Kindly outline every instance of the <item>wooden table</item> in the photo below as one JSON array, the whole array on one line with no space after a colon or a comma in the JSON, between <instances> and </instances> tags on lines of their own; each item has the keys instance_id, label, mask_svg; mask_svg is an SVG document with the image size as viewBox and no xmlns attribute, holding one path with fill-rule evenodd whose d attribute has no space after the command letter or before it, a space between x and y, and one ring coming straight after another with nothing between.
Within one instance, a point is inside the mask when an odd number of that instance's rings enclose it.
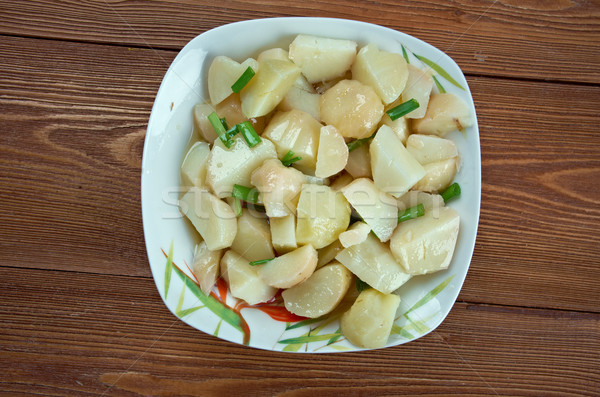
<instances>
[{"instance_id":1,"label":"wooden table","mask_svg":"<svg viewBox=\"0 0 600 397\"><path fill-rule=\"evenodd\" d=\"M600 4L593 0L498 0L350 2L338 0L311 1L103 1L3 0L0 4L0 324L0 393L11 395L258 395L313 396L431 394L508 395L600 395ZM314 15L357 19L382 25L419 37L448 53L463 68L476 101L482 146L483 185L480 227L472 263L464 287L450 315L436 331L407 345L372 352L320 355L294 355L257 350L226 342L198 331L175 319L161 301L150 273L144 244L140 205L140 165L147 122L156 91L169 64L186 42L204 31L234 21L265 17Z\"/></svg>"}]
</instances>

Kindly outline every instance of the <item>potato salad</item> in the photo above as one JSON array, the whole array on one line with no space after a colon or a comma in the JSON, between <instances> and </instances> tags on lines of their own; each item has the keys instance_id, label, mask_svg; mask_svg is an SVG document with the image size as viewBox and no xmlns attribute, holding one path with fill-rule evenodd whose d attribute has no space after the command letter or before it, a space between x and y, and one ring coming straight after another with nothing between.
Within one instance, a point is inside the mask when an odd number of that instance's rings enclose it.
<instances>
[{"instance_id":1,"label":"potato salad","mask_svg":"<svg viewBox=\"0 0 600 397\"><path fill-rule=\"evenodd\" d=\"M446 269L451 262L459 231L459 213L444 204L461 193L454 179L461 161L454 141L444 138L449 132L466 128L472 124L468 106L452 93L436 93L431 71L408 63L402 54L387 52L371 42L361 46L355 41L298 35L287 48L271 48L252 58L235 60L221 54L213 59L208 72L208 100L193 107L194 137L180 167L184 192L179 201L180 208L202 239L195 249L192 270L204 293L209 294L219 277L226 280L231 296L253 305L269 301L280 293L287 311L303 317L339 316L342 335L356 346L372 349L386 345L402 295L402 285L413 277Z\"/></svg>"}]
</instances>

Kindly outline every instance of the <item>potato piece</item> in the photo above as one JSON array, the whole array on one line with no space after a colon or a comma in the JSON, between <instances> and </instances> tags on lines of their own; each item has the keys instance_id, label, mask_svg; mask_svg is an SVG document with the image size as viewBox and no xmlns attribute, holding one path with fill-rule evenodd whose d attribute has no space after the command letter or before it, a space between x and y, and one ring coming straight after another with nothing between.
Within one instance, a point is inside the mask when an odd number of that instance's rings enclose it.
<instances>
[{"instance_id":1,"label":"potato piece","mask_svg":"<svg viewBox=\"0 0 600 397\"><path fill-rule=\"evenodd\" d=\"M289 58L297 65L301 68L303 74L310 83L314 83L332 79L345 73L353 63L356 56L357 43L353 41L319 37L307 35L298 35L290 45L289 50Z\"/></svg>"},{"instance_id":2,"label":"potato piece","mask_svg":"<svg viewBox=\"0 0 600 397\"><path fill-rule=\"evenodd\" d=\"M223 250L209 250L204 240L200 244L196 245L194 252L194 256L191 268L192 273L198 281L203 294L208 295L217 281L220 261L223 255Z\"/></svg>"},{"instance_id":3,"label":"potato piece","mask_svg":"<svg viewBox=\"0 0 600 397\"><path fill-rule=\"evenodd\" d=\"M249 186L251 182L251 174L253 170L262 164L266 159L277 159L277 154L274 144L267 139L262 138L262 142L252 148L248 146L241 134L237 134L233 139L233 145L227 149L220 139L216 140L213 147L208 161L207 168L206 182L218 197L227 197L231 196L234 184Z\"/></svg>"},{"instance_id":4,"label":"potato piece","mask_svg":"<svg viewBox=\"0 0 600 397\"><path fill-rule=\"evenodd\" d=\"M341 190L342 188L346 186L354 180L354 178L348 173L344 171L342 171L334 180L330 187L332 190L337 191Z\"/></svg>"},{"instance_id":5,"label":"potato piece","mask_svg":"<svg viewBox=\"0 0 600 397\"><path fill-rule=\"evenodd\" d=\"M453 141L435 136L418 134L413 134L407 139L406 148L419 163L423 165L431 163L456 157L458 156L458 150Z\"/></svg>"},{"instance_id":6,"label":"potato piece","mask_svg":"<svg viewBox=\"0 0 600 397\"><path fill-rule=\"evenodd\" d=\"M398 288L410 279L411 276L405 272L404 268L395 260L387 245L379 241L376 237L369 233L366 238L362 243L351 246L340 251L335 258L359 278L374 288L383 293L390 293Z\"/></svg>"},{"instance_id":7,"label":"potato piece","mask_svg":"<svg viewBox=\"0 0 600 397\"><path fill-rule=\"evenodd\" d=\"M184 159L181 167L182 183L190 186L203 187L205 183L206 167L210 153L209 145L205 142L196 142L188 151Z\"/></svg>"},{"instance_id":8,"label":"potato piece","mask_svg":"<svg viewBox=\"0 0 600 397\"><path fill-rule=\"evenodd\" d=\"M263 117L252 118L248 119L242 112L240 95L236 93L231 95L221 102L216 107L216 111L220 118L225 118L229 127L233 127L235 125L248 120L251 122L253 127L260 136L264 130L265 124L265 118Z\"/></svg>"},{"instance_id":9,"label":"potato piece","mask_svg":"<svg viewBox=\"0 0 600 397\"><path fill-rule=\"evenodd\" d=\"M332 126L323 126L320 130L320 135L318 147L318 151L316 165L315 176L325 178L333 175L343 170L347 163L349 154L347 146L343 136Z\"/></svg>"},{"instance_id":10,"label":"potato piece","mask_svg":"<svg viewBox=\"0 0 600 397\"><path fill-rule=\"evenodd\" d=\"M379 189L388 193L398 198L405 193L425 175L425 170L412 156L402 144L400 140L388 126L381 126L370 145L371 165L374 183Z\"/></svg>"},{"instance_id":11,"label":"potato piece","mask_svg":"<svg viewBox=\"0 0 600 397\"><path fill-rule=\"evenodd\" d=\"M263 135L275 144L279 158L283 158L290 150L293 151L295 156L303 157L300 161L293 163L293 166L306 174L314 175L316 164L319 137L320 135L321 124L307 113L297 109L286 112L280 112L276 113L268 124Z\"/></svg>"},{"instance_id":12,"label":"potato piece","mask_svg":"<svg viewBox=\"0 0 600 397\"><path fill-rule=\"evenodd\" d=\"M263 51L258 55L257 60L259 63L264 61L268 59L272 59L289 61L289 52L281 48L272 48Z\"/></svg>"},{"instance_id":13,"label":"potato piece","mask_svg":"<svg viewBox=\"0 0 600 397\"><path fill-rule=\"evenodd\" d=\"M343 194L351 205L370 227L379 239L383 242L388 241L391 236L398 221L398 211L396 202L394 198L376 187L372 181L366 178L360 178L355 180L341 190Z\"/></svg>"},{"instance_id":14,"label":"potato piece","mask_svg":"<svg viewBox=\"0 0 600 397\"><path fill-rule=\"evenodd\" d=\"M371 43L359 50L355 61L352 66L352 78L364 84L371 86L382 100L385 105L394 102L400 95L405 87L409 73L407 67L407 63L402 55L381 50L375 44Z\"/></svg>"},{"instance_id":15,"label":"potato piece","mask_svg":"<svg viewBox=\"0 0 600 397\"><path fill-rule=\"evenodd\" d=\"M392 129L392 130L401 141L405 145L410 133L409 129L408 122L405 116L399 118L392 121L387 113L385 113L382 118L381 125L386 125ZM394 106L389 106L390 109ZM389 110L387 107L385 111Z\"/></svg>"},{"instance_id":16,"label":"potato piece","mask_svg":"<svg viewBox=\"0 0 600 397\"><path fill-rule=\"evenodd\" d=\"M341 244L339 240L335 240L334 242L327 246L317 250L318 256L317 269L329 263L334 260L336 255L344 248Z\"/></svg>"},{"instance_id":17,"label":"potato piece","mask_svg":"<svg viewBox=\"0 0 600 397\"><path fill-rule=\"evenodd\" d=\"M442 207L437 215L432 212L427 212L422 216L399 224L390 242L390 248L394 256L409 274L423 274L430 273L445 269L449 266L453 255L457 240L460 222L458 213L450 207Z\"/></svg>"},{"instance_id":18,"label":"potato piece","mask_svg":"<svg viewBox=\"0 0 600 397\"><path fill-rule=\"evenodd\" d=\"M349 157L345 169L353 178L372 178L371 161L369 150L369 144L364 144L360 146L349 152Z\"/></svg>"},{"instance_id":19,"label":"potato piece","mask_svg":"<svg viewBox=\"0 0 600 397\"><path fill-rule=\"evenodd\" d=\"M292 86L278 107L279 110L284 111L288 111L293 109L297 109L305 112L311 115L316 120L320 120L321 117L320 112L320 95L318 94L309 92L295 86Z\"/></svg>"},{"instance_id":20,"label":"potato piece","mask_svg":"<svg viewBox=\"0 0 600 397\"><path fill-rule=\"evenodd\" d=\"M406 86L401 96L403 102L409 101L411 99L416 99L420 107L405 115L406 118L413 119L423 118L427 110L431 92L433 88L434 82L431 76L428 72L424 71L413 65L408 64L408 79L406 83Z\"/></svg>"},{"instance_id":21,"label":"potato piece","mask_svg":"<svg viewBox=\"0 0 600 397\"><path fill-rule=\"evenodd\" d=\"M179 201L180 210L191 222L205 241L209 250L215 250L230 247L234 239L237 232L237 220L233 211L229 205L216 197L206 190L197 188L193 188L184 195Z\"/></svg>"},{"instance_id":22,"label":"potato piece","mask_svg":"<svg viewBox=\"0 0 600 397\"><path fill-rule=\"evenodd\" d=\"M410 191L405 194L397 199L398 207L399 211L403 211L407 209L418 205L423 204L425 211L440 211L438 210L446 205L441 195L437 194L432 194L420 191L414 191Z\"/></svg>"},{"instance_id":23,"label":"potato piece","mask_svg":"<svg viewBox=\"0 0 600 397\"><path fill-rule=\"evenodd\" d=\"M279 104L300 74L300 69L290 61L286 61L274 59L267 59L260 63L256 74L242 90L240 94L242 105L242 111L245 116L249 118L263 116L269 113Z\"/></svg>"},{"instance_id":24,"label":"potato piece","mask_svg":"<svg viewBox=\"0 0 600 397\"><path fill-rule=\"evenodd\" d=\"M371 87L354 80L342 80L323 94L320 99L321 120L326 124L335 126L344 137L351 138L364 138L370 136L376 128L382 117L384 108L380 98Z\"/></svg>"},{"instance_id":25,"label":"potato piece","mask_svg":"<svg viewBox=\"0 0 600 397\"><path fill-rule=\"evenodd\" d=\"M337 307L349 289L352 278L352 273L339 263L335 262L317 270L307 279L303 282L283 291L282 295L286 309L292 313L302 316L312 318L316 318L329 313Z\"/></svg>"},{"instance_id":26,"label":"potato piece","mask_svg":"<svg viewBox=\"0 0 600 397\"><path fill-rule=\"evenodd\" d=\"M273 246L278 254L281 255L289 252L297 248L295 229L296 229L296 218L294 214L283 217L269 219L272 242Z\"/></svg>"},{"instance_id":27,"label":"potato piece","mask_svg":"<svg viewBox=\"0 0 600 397\"><path fill-rule=\"evenodd\" d=\"M365 223L360 221L354 223L348 230L340 234L339 239L341 245L345 248L364 242L371 231L371 227Z\"/></svg>"},{"instance_id":28,"label":"potato piece","mask_svg":"<svg viewBox=\"0 0 600 397\"><path fill-rule=\"evenodd\" d=\"M342 315L340 323L342 333L351 343L359 347L368 348L381 348L385 346L390 335L396 313L400 303L400 296L393 294L383 294L373 289L368 289L361 292L357 299L350 309Z\"/></svg>"},{"instance_id":29,"label":"potato piece","mask_svg":"<svg viewBox=\"0 0 600 397\"><path fill-rule=\"evenodd\" d=\"M274 258L274 253L271 238L270 228L266 218L254 216L248 209L244 208L241 215L237 220L237 234L230 248L251 262L264 259Z\"/></svg>"},{"instance_id":30,"label":"potato piece","mask_svg":"<svg viewBox=\"0 0 600 397\"><path fill-rule=\"evenodd\" d=\"M330 244L338 238L339 234L346 230L349 224L351 211L348 203L342 194L334 191L327 186L304 184L302 188L297 208L297 216L296 237L298 244L310 244L318 249L326 246Z\"/></svg>"},{"instance_id":31,"label":"potato piece","mask_svg":"<svg viewBox=\"0 0 600 397\"><path fill-rule=\"evenodd\" d=\"M255 72L257 72L259 65L257 61L251 58L247 59L241 64L226 56L219 55L212 62L208 72L208 88L211 104L216 105L233 93L231 87L239 78L248 67L252 67Z\"/></svg>"},{"instance_id":32,"label":"potato piece","mask_svg":"<svg viewBox=\"0 0 600 397\"><path fill-rule=\"evenodd\" d=\"M310 175L305 175L306 181L306 183L311 184L320 185L324 185L329 186L330 182L329 178L322 178Z\"/></svg>"},{"instance_id":33,"label":"potato piece","mask_svg":"<svg viewBox=\"0 0 600 397\"><path fill-rule=\"evenodd\" d=\"M252 305L267 301L275 296L277 289L266 284L259 276L255 266L250 266L248 260L232 250L228 250L221 260L221 273L228 284L232 296L236 298L241 299Z\"/></svg>"},{"instance_id":34,"label":"potato piece","mask_svg":"<svg viewBox=\"0 0 600 397\"><path fill-rule=\"evenodd\" d=\"M303 173L291 167L285 167L278 159L268 159L259 167L252 172L251 178L251 182L258 190L261 194L263 204L269 217L282 217L296 213L297 198L303 184L307 181Z\"/></svg>"},{"instance_id":35,"label":"potato piece","mask_svg":"<svg viewBox=\"0 0 600 397\"><path fill-rule=\"evenodd\" d=\"M193 109L193 116L195 127L199 134L201 138L207 142L212 144L218 136L207 117L216 110L212 105L204 103L195 105Z\"/></svg>"},{"instance_id":36,"label":"potato piece","mask_svg":"<svg viewBox=\"0 0 600 397\"><path fill-rule=\"evenodd\" d=\"M416 184L412 187L416 190L428 192L440 192L449 186L452 182L457 172L458 166L456 158L451 158L449 159L423 165L426 172L425 176Z\"/></svg>"},{"instance_id":37,"label":"potato piece","mask_svg":"<svg viewBox=\"0 0 600 397\"><path fill-rule=\"evenodd\" d=\"M258 274L261 279L269 285L278 288L289 288L304 281L312 275L316 267L317 261L317 252L312 245L308 244L276 258L262 265L259 265Z\"/></svg>"},{"instance_id":38,"label":"potato piece","mask_svg":"<svg viewBox=\"0 0 600 397\"><path fill-rule=\"evenodd\" d=\"M469 108L465 102L454 94L448 93L434 94L431 95L428 107L425 116L420 119L415 119L412 124L413 132L420 134L429 134L436 135L443 137L449 132L457 130L462 130L473 125L473 121L471 117Z\"/></svg>"}]
</instances>

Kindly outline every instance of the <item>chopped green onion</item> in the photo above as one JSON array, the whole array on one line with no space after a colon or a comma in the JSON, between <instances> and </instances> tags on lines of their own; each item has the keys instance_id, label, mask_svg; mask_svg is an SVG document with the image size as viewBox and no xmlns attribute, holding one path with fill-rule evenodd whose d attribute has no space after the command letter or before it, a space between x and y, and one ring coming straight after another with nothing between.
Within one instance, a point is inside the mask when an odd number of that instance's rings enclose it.
<instances>
[{"instance_id":1,"label":"chopped green onion","mask_svg":"<svg viewBox=\"0 0 600 397\"><path fill-rule=\"evenodd\" d=\"M409 208L402 212L399 212L398 218L398 222L402 222L419 217L424 215L424 205L422 204L417 204L419 205Z\"/></svg>"},{"instance_id":2,"label":"chopped green onion","mask_svg":"<svg viewBox=\"0 0 600 397\"><path fill-rule=\"evenodd\" d=\"M370 141L375 136L374 132L372 135L366 138L358 139L355 140L348 143L347 142L348 150L350 152L356 149L366 143Z\"/></svg>"},{"instance_id":3,"label":"chopped green onion","mask_svg":"<svg viewBox=\"0 0 600 397\"><path fill-rule=\"evenodd\" d=\"M218 136L226 147L230 148L233 142L232 140L228 138L226 129L216 112L213 112L207 117Z\"/></svg>"},{"instance_id":4,"label":"chopped green onion","mask_svg":"<svg viewBox=\"0 0 600 397\"><path fill-rule=\"evenodd\" d=\"M439 93L446 93L446 91L442 85L439 81L435 76L432 76L433 79L438 89Z\"/></svg>"},{"instance_id":5,"label":"chopped green onion","mask_svg":"<svg viewBox=\"0 0 600 397\"><path fill-rule=\"evenodd\" d=\"M250 121L244 121L244 122L237 124L237 129L242 135L246 141L249 147L251 148L261 143L261 139L254 129Z\"/></svg>"},{"instance_id":6,"label":"chopped green onion","mask_svg":"<svg viewBox=\"0 0 600 397\"><path fill-rule=\"evenodd\" d=\"M358 291L358 292L362 292L364 290L372 288L372 287L365 282L358 278L356 280L356 287Z\"/></svg>"},{"instance_id":7,"label":"chopped green onion","mask_svg":"<svg viewBox=\"0 0 600 397\"><path fill-rule=\"evenodd\" d=\"M455 183L452 184L441 193L442 199L443 197L444 202L447 202L453 198L460 196L461 192L461 189L459 184L455 182Z\"/></svg>"},{"instance_id":8,"label":"chopped green onion","mask_svg":"<svg viewBox=\"0 0 600 397\"><path fill-rule=\"evenodd\" d=\"M391 109L386 112L392 121L393 121L411 112L416 109L420 106L416 99L413 98Z\"/></svg>"},{"instance_id":9,"label":"chopped green onion","mask_svg":"<svg viewBox=\"0 0 600 397\"><path fill-rule=\"evenodd\" d=\"M268 258L270 259L266 259L249 262L249 265L252 266L261 265L273 260L274 258Z\"/></svg>"},{"instance_id":10,"label":"chopped green onion","mask_svg":"<svg viewBox=\"0 0 600 397\"><path fill-rule=\"evenodd\" d=\"M227 125L226 118L220 118L220 120L222 124L226 130L229 130L228 123Z\"/></svg>"},{"instance_id":11,"label":"chopped green onion","mask_svg":"<svg viewBox=\"0 0 600 397\"><path fill-rule=\"evenodd\" d=\"M259 193L257 189L234 184L232 192L232 196L241 200L252 203L257 203L259 198Z\"/></svg>"},{"instance_id":12,"label":"chopped green onion","mask_svg":"<svg viewBox=\"0 0 600 397\"><path fill-rule=\"evenodd\" d=\"M234 212L236 216L236 217L240 217L242 214L242 207L240 198L234 197L233 206Z\"/></svg>"},{"instance_id":13,"label":"chopped green onion","mask_svg":"<svg viewBox=\"0 0 600 397\"><path fill-rule=\"evenodd\" d=\"M410 64L409 58L406 50L404 46L401 43L402 53L402 54L408 65L409 64Z\"/></svg>"},{"instance_id":14,"label":"chopped green onion","mask_svg":"<svg viewBox=\"0 0 600 397\"><path fill-rule=\"evenodd\" d=\"M284 166L288 167L292 165L292 163L296 162L302 159L302 157L298 156L294 157L295 153L291 150L289 150L286 154L281 161Z\"/></svg>"},{"instance_id":15,"label":"chopped green onion","mask_svg":"<svg viewBox=\"0 0 600 397\"><path fill-rule=\"evenodd\" d=\"M248 67L236 81L231 87L232 91L235 93L239 93L243 88L252 78L255 74L255 71L250 67Z\"/></svg>"}]
</instances>

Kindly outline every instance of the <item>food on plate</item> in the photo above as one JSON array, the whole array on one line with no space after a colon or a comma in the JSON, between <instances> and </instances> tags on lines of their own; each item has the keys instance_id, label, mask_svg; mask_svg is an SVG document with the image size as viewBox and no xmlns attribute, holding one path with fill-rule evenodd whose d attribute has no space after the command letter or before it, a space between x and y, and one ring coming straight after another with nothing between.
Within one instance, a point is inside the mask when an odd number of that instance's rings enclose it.
<instances>
[{"instance_id":1,"label":"food on plate","mask_svg":"<svg viewBox=\"0 0 600 397\"><path fill-rule=\"evenodd\" d=\"M181 181L185 191L179 201L180 209L201 236L190 268L204 293L208 295L220 276L227 283L231 296L252 305L278 300L294 315L315 319L341 315L340 326L345 339L359 347L376 348L387 344L405 283L413 277L447 269L451 262L459 234L460 215L445 203L460 194L460 187L454 181L461 162L457 145L446 136L453 130L461 131L473 123L467 105L453 93L436 93L430 69L411 63L401 54L384 50L373 43L360 44L351 40L298 35L287 48L271 48L238 60L216 53L208 72L208 102L195 105L192 114L195 133L181 164Z\"/></svg>"}]
</instances>

